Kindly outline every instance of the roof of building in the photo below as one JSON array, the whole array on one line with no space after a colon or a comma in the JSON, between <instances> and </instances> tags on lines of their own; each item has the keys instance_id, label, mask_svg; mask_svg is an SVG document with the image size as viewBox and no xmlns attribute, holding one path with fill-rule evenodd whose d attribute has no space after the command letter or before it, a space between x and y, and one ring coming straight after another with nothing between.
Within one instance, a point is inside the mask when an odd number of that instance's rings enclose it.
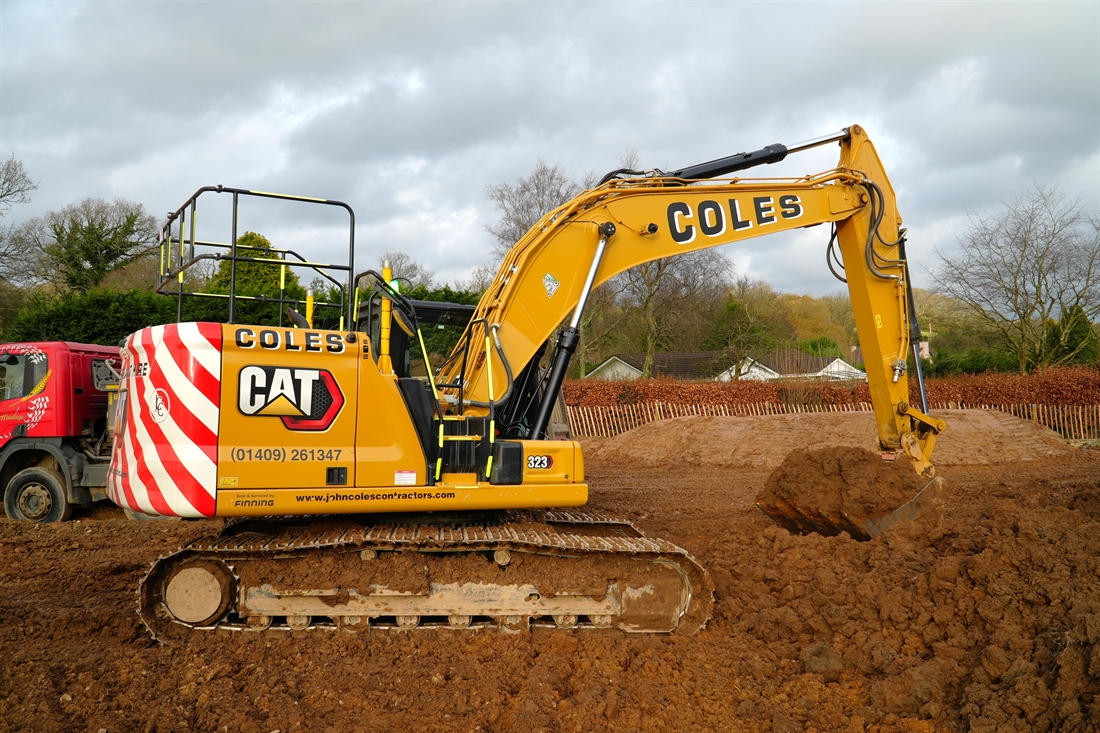
<instances>
[{"instance_id":1,"label":"roof of building","mask_svg":"<svg viewBox=\"0 0 1100 733\"><path fill-rule=\"evenodd\" d=\"M679 379L711 379L728 367L725 355L718 351L707 351L703 352L661 352L654 354L653 376L664 376ZM645 354L629 353L616 353L608 360L616 358L641 373L645 362Z\"/></svg>"},{"instance_id":2,"label":"roof of building","mask_svg":"<svg viewBox=\"0 0 1100 733\"><path fill-rule=\"evenodd\" d=\"M835 361L837 357L815 357L800 351L786 350L750 355L752 359L781 375L812 374L819 372Z\"/></svg>"}]
</instances>

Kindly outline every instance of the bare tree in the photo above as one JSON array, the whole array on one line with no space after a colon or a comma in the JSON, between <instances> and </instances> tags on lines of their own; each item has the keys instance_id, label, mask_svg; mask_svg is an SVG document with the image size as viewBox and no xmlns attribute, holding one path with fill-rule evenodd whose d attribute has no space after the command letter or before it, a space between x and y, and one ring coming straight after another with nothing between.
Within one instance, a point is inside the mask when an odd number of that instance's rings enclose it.
<instances>
[{"instance_id":1,"label":"bare tree","mask_svg":"<svg viewBox=\"0 0 1100 733\"><path fill-rule=\"evenodd\" d=\"M475 268L468 277L464 279L460 278L455 280L454 286L456 290L483 293L491 284L497 271L489 265L483 264Z\"/></svg>"},{"instance_id":2,"label":"bare tree","mask_svg":"<svg viewBox=\"0 0 1100 733\"><path fill-rule=\"evenodd\" d=\"M431 289L435 286L435 273L406 253L398 252L385 252L378 259L380 268L388 260L393 271L393 277L400 282L402 289L405 290L421 286Z\"/></svg>"},{"instance_id":3,"label":"bare tree","mask_svg":"<svg viewBox=\"0 0 1100 733\"><path fill-rule=\"evenodd\" d=\"M487 225L486 230L494 237L493 256L495 260L502 259L516 242L546 214L572 199L581 191L581 185L567 175L559 163L548 164L540 157L531 173L518 179L513 183L504 183L488 186L485 192L500 212L500 219L494 224Z\"/></svg>"},{"instance_id":4,"label":"bare tree","mask_svg":"<svg viewBox=\"0 0 1100 733\"><path fill-rule=\"evenodd\" d=\"M958 351L963 352L971 348L987 349L1000 346L1001 342L1000 336L990 327L985 319L978 318L968 304L940 292L914 288L915 305L923 336L935 350Z\"/></svg>"},{"instance_id":5,"label":"bare tree","mask_svg":"<svg viewBox=\"0 0 1100 733\"><path fill-rule=\"evenodd\" d=\"M17 160L13 155L0 165L0 216L6 215L14 205L28 203L30 199L29 193L38 187L29 177L21 161Z\"/></svg>"},{"instance_id":6,"label":"bare tree","mask_svg":"<svg viewBox=\"0 0 1100 733\"><path fill-rule=\"evenodd\" d=\"M30 192L36 189L37 185L30 179L22 163L12 155L0 165L0 218L9 213L13 206L30 202ZM27 254L21 244L12 238L13 230L12 226L1 226L0 231L0 279L18 285L28 280L36 258Z\"/></svg>"},{"instance_id":7,"label":"bare tree","mask_svg":"<svg viewBox=\"0 0 1100 733\"><path fill-rule=\"evenodd\" d=\"M714 249L705 249L673 257L657 259L632 268L619 276L625 304L635 307L641 322L645 354L643 377L651 374L657 349L672 346L678 334L690 329L699 330L702 325L699 317L701 304L721 299L729 287L733 272L732 263L724 254Z\"/></svg>"},{"instance_id":8,"label":"bare tree","mask_svg":"<svg viewBox=\"0 0 1100 733\"><path fill-rule=\"evenodd\" d=\"M494 224L487 225L486 229L495 239L491 256L494 262L501 260L516 242L549 212L568 202L584 189L595 185L596 175L589 172L580 183L569 177L559 163L549 164L540 157L531 173L512 182L488 186L485 191L500 213L500 219ZM577 353L580 375L584 374L586 356L609 331L611 327L604 327L615 301L615 286L614 281L598 288L589 302L580 324L580 341ZM477 284L480 291L487 288L496 272L495 265L484 265L476 270L471 281ZM627 154L637 156L633 150Z\"/></svg>"},{"instance_id":9,"label":"bare tree","mask_svg":"<svg viewBox=\"0 0 1100 733\"><path fill-rule=\"evenodd\" d=\"M1085 215L1081 198L1071 199L1053 187L1036 186L1011 200L996 214L971 214L968 231L959 241L959 254L939 252L940 265L932 275L935 284L941 292L966 303L976 316L999 334L1006 347L1015 355L1021 372L1068 362L1094 345L1095 330L1086 339L1073 339L1082 318L1092 324L1100 315L1100 228L1096 219Z\"/></svg>"}]
</instances>

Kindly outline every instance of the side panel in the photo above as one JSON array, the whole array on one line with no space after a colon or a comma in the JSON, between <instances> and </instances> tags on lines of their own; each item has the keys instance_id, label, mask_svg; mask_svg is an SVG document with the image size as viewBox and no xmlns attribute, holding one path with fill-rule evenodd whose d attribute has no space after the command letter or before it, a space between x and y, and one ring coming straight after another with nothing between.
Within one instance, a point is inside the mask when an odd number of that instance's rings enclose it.
<instances>
[{"instance_id":1,"label":"side panel","mask_svg":"<svg viewBox=\"0 0 1100 733\"><path fill-rule=\"evenodd\" d=\"M579 483L584 482L583 458L580 444L575 441L551 440L542 440L536 441L525 440L521 441L524 451L523 486L529 486L544 484L558 484Z\"/></svg>"},{"instance_id":2,"label":"side panel","mask_svg":"<svg viewBox=\"0 0 1100 733\"><path fill-rule=\"evenodd\" d=\"M217 475L222 336L221 324L183 323L146 328L131 335L122 351L122 377L116 415L117 427L108 482L109 497L118 505L148 514L191 517L214 516Z\"/></svg>"},{"instance_id":3,"label":"side panel","mask_svg":"<svg viewBox=\"0 0 1100 733\"><path fill-rule=\"evenodd\" d=\"M225 325L224 332L221 426L218 456L218 486L220 490L267 490L356 485L355 438L357 404L358 344L346 343L346 332ZM248 505L252 513L262 513L266 503Z\"/></svg>"}]
</instances>

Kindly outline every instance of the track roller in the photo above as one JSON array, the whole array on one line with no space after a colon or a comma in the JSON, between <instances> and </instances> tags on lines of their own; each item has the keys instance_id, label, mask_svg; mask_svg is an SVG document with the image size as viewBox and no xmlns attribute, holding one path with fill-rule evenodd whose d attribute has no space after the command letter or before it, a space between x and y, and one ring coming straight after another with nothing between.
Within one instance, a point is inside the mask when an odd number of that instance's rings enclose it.
<instances>
[{"instance_id":1,"label":"track roller","mask_svg":"<svg viewBox=\"0 0 1100 733\"><path fill-rule=\"evenodd\" d=\"M291 630L303 630L309 627L311 621L311 617L307 615L292 615L287 617L287 624Z\"/></svg>"},{"instance_id":2,"label":"track roller","mask_svg":"<svg viewBox=\"0 0 1100 733\"><path fill-rule=\"evenodd\" d=\"M406 630L415 629L420 623L420 617L416 615L400 615L396 617L396 622L399 629Z\"/></svg>"},{"instance_id":3,"label":"track roller","mask_svg":"<svg viewBox=\"0 0 1100 733\"><path fill-rule=\"evenodd\" d=\"M559 628L567 629L576 627L578 620L578 616L571 614L566 614L562 615L552 616L556 626Z\"/></svg>"},{"instance_id":4,"label":"track roller","mask_svg":"<svg viewBox=\"0 0 1100 733\"><path fill-rule=\"evenodd\" d=\"M271 616L261 615L248 616L248 625L251 630L262 631L270 628L273 622L273 618Z\"/></svg>"}]
</instances>

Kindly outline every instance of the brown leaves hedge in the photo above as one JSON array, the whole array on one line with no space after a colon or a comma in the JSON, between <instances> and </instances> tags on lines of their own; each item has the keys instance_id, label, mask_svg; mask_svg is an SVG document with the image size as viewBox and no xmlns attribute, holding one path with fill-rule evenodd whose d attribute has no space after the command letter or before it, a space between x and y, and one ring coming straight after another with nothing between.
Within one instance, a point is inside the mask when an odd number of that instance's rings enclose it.
<instances>
[{"instance_id":1,"label":"brown leaves hedge","mask_svg":"<svg viewBox=\"0 0 1100 733\"><path fill-rule=\"evenodd\" d=\"M564 384L565 401L572 406L609 406L623 404L662 402L685 404L726 404L731 405L757 403L814 404L839 404L871 402L866 383L853 384L805 381L774 383L742 381L729 383L713 382L689 382L660 378L634 381L571 380ZM1100 404L1100 368L1077 367L1052 369L1029 375L990 373L979 375L964 375L926 380L930 403L1001 404L1087 405ZM910 380L911 402L917 403L914 380Z\"/></svg>"}]
</instances>

